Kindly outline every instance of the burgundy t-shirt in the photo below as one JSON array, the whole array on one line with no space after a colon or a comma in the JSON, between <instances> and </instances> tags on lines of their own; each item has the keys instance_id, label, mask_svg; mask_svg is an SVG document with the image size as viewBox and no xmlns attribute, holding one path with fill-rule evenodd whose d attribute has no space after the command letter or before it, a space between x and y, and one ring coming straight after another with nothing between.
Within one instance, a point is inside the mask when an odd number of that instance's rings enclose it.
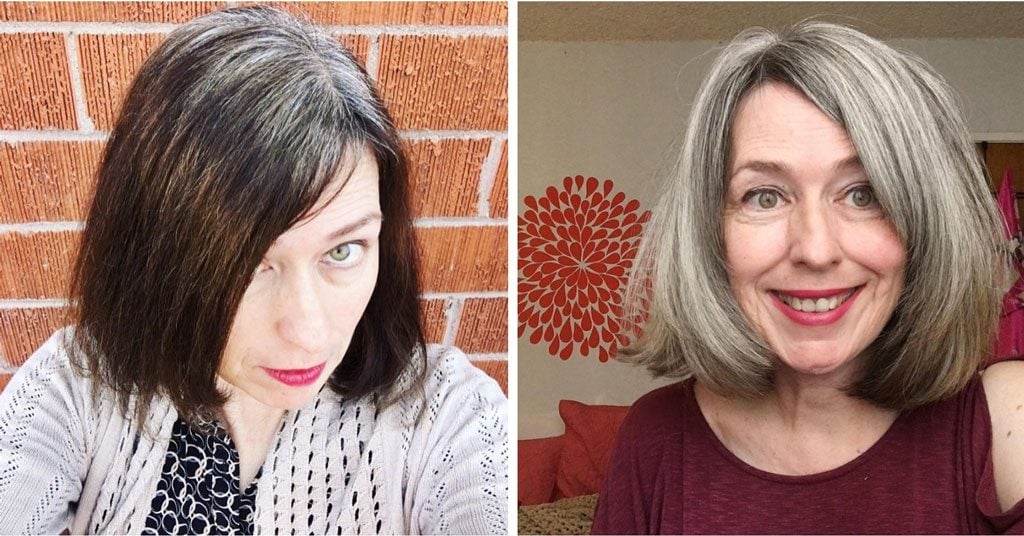
<instances>
[{"instance_id":1,"label":"burgundy t-shirt","mask_svg":"<svg viewBox=\"0 0 1024 536\"><path fill-rule=\"evenodd\" d=\"M902 413L878 442L851 462L827 472L805 476L784 476L761 471L740 460L723 446L712 431L696 403L692 379L650 392L635 403L621 428L595 514L593 534L718 533L820 533L841 534L866 533L997 533L1024 534L1024 500L1002 514L997 503L991 464L991 423L980 378L954 398Z\"/></svg>"}]
</instances>

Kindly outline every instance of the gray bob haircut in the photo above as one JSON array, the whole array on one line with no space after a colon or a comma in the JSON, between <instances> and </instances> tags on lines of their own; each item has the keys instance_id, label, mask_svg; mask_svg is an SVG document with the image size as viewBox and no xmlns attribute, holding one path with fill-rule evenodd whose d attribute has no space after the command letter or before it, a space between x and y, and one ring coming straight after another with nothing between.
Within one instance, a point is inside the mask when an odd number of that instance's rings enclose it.
<instances>
[{"instance_id":1,"label":"gray bob haircut","mask_svg":"<svg viewBox=\"0 0 1024 536\"><path fill-rule=\"evenodd\" d=\"M850 393L888 408L907 409L950 396L967 385L990 353L997 326L1007 264L1000 252L1001 225L985 176L954 91L932 68L919 58L845 26L806 20L781 33L758 28L744 30L721 52L696 97L676 171L667 184L643 242L628 296L635 307L645 307L648 317L639 340L622 352L622 359L645 365L658 376L695 377L702 385L728 396L759 397L771 390L777 356L743 314L729 288L722 222L731 124L739 101L753 88L771 81L793 86L847 131L883 208L907 250L904 289L892 317L866 351L865 366L857 383L847 387Z\"/></svg>"}]
</instances>

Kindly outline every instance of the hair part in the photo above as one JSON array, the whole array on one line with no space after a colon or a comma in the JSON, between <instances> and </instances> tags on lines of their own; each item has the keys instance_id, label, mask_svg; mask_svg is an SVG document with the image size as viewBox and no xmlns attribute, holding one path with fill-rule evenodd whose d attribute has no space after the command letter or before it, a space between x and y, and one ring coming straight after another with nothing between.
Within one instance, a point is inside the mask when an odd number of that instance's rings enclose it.
<instances>
[{"instance_id":1,"label":"hair part","mask_svg":"<svg viewBox=\"0 0 1024 536\"><path fill-rule=\"evenodd\" d=\"M135 418L144 419L154 395L167 396L183 418L195 424L219 409L226 396L216 388L216 376L236 311L257 266L274 240L312 210L334 181L344 181L365 147L377 158L380 180L382 223L379 279L388 283L376 286L344 359L328 383L340 395L356 397L372 393L385 394L417 356L426 356L418 303L418 265L411 221L406 162L396 129L366 72L338 41L281 10L262 6L229 9L198 18L173 31L146 61L131 86L105 150L74 276L72 294L79 302L76 337L85 364L99 383L112 389L125 412L137 395Z\"/></svg>"},{"instance_id":2,"label":"hair part","mask_svg":"<svg viewBox=\"0 0 1024 536\"><path fill-rule=\"evenodd\" d=\"M729 287L722 227L707 223L723 221L731 129L738 103L753 89L771 81L794 87L846 130L886 214L908 252L903 292L891 318L868 350L864 374L848 392L887 408L906 409L951 396L968 384L990 352L998 322L1006 262L1000 254L1001 226L982 166L967 129L955 92L934 70L919 58L845 26L806 20L781 33L755 27L740 33L718 56L697 95L674 176L667 182L641 247L638 266L632 276L629 294L632 303L650 302L649 318L639 339L622 353L624 359L645 365L658 376L694 377L704 385L726 396L760 397L771 390L778 357L742 312Z\"/></svg>"}]
</instances>

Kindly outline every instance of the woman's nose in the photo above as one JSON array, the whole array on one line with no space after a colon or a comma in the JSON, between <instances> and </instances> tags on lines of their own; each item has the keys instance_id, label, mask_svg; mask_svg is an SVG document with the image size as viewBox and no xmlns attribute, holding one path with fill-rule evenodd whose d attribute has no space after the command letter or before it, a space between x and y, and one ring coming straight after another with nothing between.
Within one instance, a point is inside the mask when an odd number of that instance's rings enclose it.
<instances>
[{"instance_id":1,"label":"woman's nose","mask_svg":"<svg viewBox=\"0 0 1024 536\"><path fill-rule=\"evenodd\" d=\"M281 299L277 302L280 310L267 313L278 315L277 328L280 337L290 344L310 354L323 353L329 344L329 321L326 307L313 277L297 276L282 290Z\"/></svg>"},{"instance_id":2,"label":"woman's nose","mask_svg":"<svg viewBox=\"0 0 1024 536\"><path fill-rule=\"evenodd\" d=\"M825 269L840 262L842 254L837 232L839 231L837 223L828 212L827 208L819 203L805 203L792 212L789 229L790 259L793 263L802 265L814 269Z\"/></svg>"}]
</instances>

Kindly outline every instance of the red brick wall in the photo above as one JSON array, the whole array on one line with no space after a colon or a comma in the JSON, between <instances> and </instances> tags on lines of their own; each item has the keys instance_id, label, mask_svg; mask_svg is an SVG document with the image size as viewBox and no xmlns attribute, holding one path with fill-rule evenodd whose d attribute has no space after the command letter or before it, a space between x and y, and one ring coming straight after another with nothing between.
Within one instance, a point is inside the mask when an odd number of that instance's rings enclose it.
<instances>
[{"instance_id":1,"label":"red brick wall","mask_svg":"<svg viewBox=\"0 0 1024 536\"><path fill-rule=\"evenodd\" d=\"M278 4L290 11L305 13L356 53L378 85L408 146L413 166L417 231L424 257L423 307L429 341L457 345L506 386L507 377L507 4L486 2L303 3ZM96 165L126 88L148 53L177 25L228 3L63 2L0 2L0 389L34 349L68 319L67 279L90 198Z\"/></svg>"}]
</instances>

